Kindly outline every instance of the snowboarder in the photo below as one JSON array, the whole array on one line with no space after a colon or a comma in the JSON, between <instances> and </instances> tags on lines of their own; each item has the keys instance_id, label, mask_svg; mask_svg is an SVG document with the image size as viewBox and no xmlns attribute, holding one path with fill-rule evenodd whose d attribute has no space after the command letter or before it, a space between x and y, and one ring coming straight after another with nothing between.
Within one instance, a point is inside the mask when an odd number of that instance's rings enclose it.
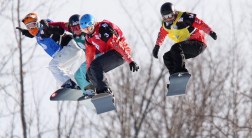
<instances>
[{"instance_id":1,"label":"snowboarder","mask_svg":"<svg viewBox=\"0 0 252 138\"><path fill-rule=\"evenodd\" d=\"M71 32L73 35L74 39L80 48L84 50L84 52L86 51L85 42L85 33L81 31L79 21L80 16L79 14L75 14L70 17L68 22L49 22L49 25L52 26L58 26L62 28L67 31ZM92 97L95 94L93 89L94 89L92 85L86 78L86 62L84 62L75 73L74 76L75 79L78 85L82 91L84 95ZM97 56L100 54L98 50L97 52L96 50Z\"/></svg>"},{"instance_id":2,"label":"snowboarder","mask_svg":"<svg viewBox=\"0 0 252 138\"><path fill-rule=\"evenodd\" d=\"M58 26L69 32L71 32L73 35L74 39L80 48L84 50L85 52L85 45L84 47L85 37L85 33L81 31L80 27L79 22L80 15L78 14L72 14L74 15L70 16L68 22L49 22L48 24L51 26Z\"/></svg>"},{"instance_id":3,"label":"snowboarder","mask_svg":"<svg viewBox=\"0 0 252 138\"><path fill-rule=\"evenodd\" d=\"M92 83L96 89L96 94L103 93L112 93L108 85L107 79L105 78L104 73L109 71L123 64L125 59L129 64L130 70L134 72L139 70L139 66L135 63L130 54L131 50L126 42L122 32L119 27L107 20L104 20L100 22L96 22L94 18L91 14L84 14L80 20L80 26L83 32L87 33L85 42L86 48L86 57L87 71L87 75L89 79ZM103 53L100 57L95 58L96 49Z\"/></svg>"},{"instance_id":4,"label":"snowboarder","mask_svg":"<svg viewBox=\"0 0 252 138\"><path fill-rule=\"evenodd\" d=\"M50 26L49 26L47 21L44 19L39 22L37 13L30 13L26 15L22 21L25 25L27 29L27 30L19 27L15 27L22 32L23 36L24 35L31 38L35 37L38 43L52 59L49 64L49 68L55 78L61 85L61 87L68 88L76 88L78 87L74 81L73 82L69 76L69 75L65 69L65 66L68 65L81 56L82 52L82 50L78 47L76 43L73 39L72 34L65 32L64 29L58 27Z\"/></svg>"},{"instance_id":5,"label":"snowboarder","mask_svg":"<svg viewBox=\"0 0 252 138\"><path fill-rule=\"evenodd\" d=\"M196 17L196 14L191 13L187 12L175 11L173 4L169 2L165 2L161 7L160 11L163 19L161 28L157 38L155 46L152 53L155 58L158 58L158 52L160 47L163 43L166 36L167 36L176 43L171 47L170 51L166 52L163 56L164 64L168 68L170 75L179 72L188 72L185 66L185 59L193 58L197 56L203 52L207 46L203 32L199 31L201 30L212 37L216 41L217 37L216 33L206 24L200 19Z\"/></svg>"}]
</instances>

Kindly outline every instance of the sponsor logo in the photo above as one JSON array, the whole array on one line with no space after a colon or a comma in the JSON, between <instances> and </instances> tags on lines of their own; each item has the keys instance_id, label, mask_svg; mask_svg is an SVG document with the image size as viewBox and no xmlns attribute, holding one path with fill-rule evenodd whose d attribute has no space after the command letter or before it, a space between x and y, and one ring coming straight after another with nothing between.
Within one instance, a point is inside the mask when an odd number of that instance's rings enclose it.
<instances>
[{"instance_id":1,"label":"sponsor logo","mask_svg":"<svg viewBox=\"0 0 252 138\"><path fill-rule=\"evenodd\" d=\"M76 22L72 22L72 24L73 26L78 25L79 25L79 21L74 21Z\"/></svg>"},{"instance_id":2,"label":"sponsor logo","mask_svg":"<svg viewBox=\"0 0 252 138\"><path fill-rule=\"evenodd\" d=\"M109 36L109 34L108 33L104 33L104 35L107 39Z\"/></svg>"},{"instance_id":3,"label":"sponsor logo","mask_svg":"<svg viewBox=\"0 0 252 138\"><path fill-rule=\"evenodd\" d=\"M51 96L51 97L55 97L57 94L55 91Z\"/></svg>"},{"instance_id":4,"label":"sponsor logo","mask_svg":"<svg viewBox=\"0 0 252 138\"><path fill-rule=\"evenodd\" d=\"M101 37L100 33L99 35L95 35L95 37L96 39L100 39L100 35Z\"/></svg>"},{"instance_id":5,"label":"sponsor logo","mask_svg":"<svg viewBox=\"0 0 252 138\"><path fill-rule=\"evenodd\" d=\"M181 18L183 17L179 18L178 22L183 22L183 18Z\"/></svg>"},{"instance_id":6,"label":"sponsor logo","mask_svg":"<svg viewBox=\"0 0 252 138\"><path fill-rule=\"evenodd\" d=\"M190 14L189 17L190 18L194 18L194 14Z\"/></svg>"},{"instance_id":7,"label":"sponsor logo","mask_svg":"<svg viewBox=\"0 0 252 138\"><path fill-rule=\"evenodd\" d=\"M100 48L100 46L94 42L91 43L99 50Z\"/></svg>"},{"instance_id":8,"label":"sponsor logo","mask_svg":"<svg viewBox=\"0 0 252 138\"><path fill-rule=\"evenodd\" d=\"M100 26L104 27L108 27L108 24L104 23Z\"/></svg>"}]
</instances>

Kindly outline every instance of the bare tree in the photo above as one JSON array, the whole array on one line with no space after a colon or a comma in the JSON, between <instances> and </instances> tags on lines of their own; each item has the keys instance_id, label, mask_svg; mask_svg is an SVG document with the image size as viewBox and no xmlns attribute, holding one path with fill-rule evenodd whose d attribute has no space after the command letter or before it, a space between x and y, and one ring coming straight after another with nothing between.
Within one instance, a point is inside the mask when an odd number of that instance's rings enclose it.
<instances>
[{"instance_id":1,"label":"bare tree","mask_svg":"<svg viewBox=\"0 0 252 138\"><path fill-rule=\"evenodd\" d=\"M42 96L38 96L35 89L32 84L26 85L29 75L27 62L33 61L36 48L29 49L23 46L26 42L19 32L14 31L16 42L4 43L4 47L8 47L5 53L0 54L1 61L0 62L0 90L1 108L4 103L4 109L0 108L0 120L8 120L4 125L4 130L0 132L0 137L72 137L120 137L124 138L153 137L161 138L166 137L251 137L252 133L252 87L250 84L252 76L252 71L247 60L247 55L245 47L247 40L244 34L238 33L241 31L251 38L250 30L239 26L247 22L239 17L235 16L234 1L225 1L228 13L224 16L218 16L221 23L214 27L223 29L216 31L218 35L218 40L214 42L209 40L208 47L204 53L198 57L187 61L187 67L192 75L188 88L186 96L178 97L166 97L168 77L168 71L164 65L161 56L158 61L151 56L151 52L154 45L154 41L160 26L159 18L159 8L162 2L136 0L132 5L131 1L119 1L121 7L128 17L127 20L131 26L131 31L126 37L133 51L133 55L140 67L140 71L136 73L131 73L127 64L124 65L112 71L107 74L110 81L111 86L116 98L117 110L97 116L94 111L87 109L82 102L49 102L49 99ZM23 1L0 1L1 5L0 15L12 23L13 31L17 26L21 26L20 19L26 13L23 13L25 5ZM190 2L188 9L196 13L205 12L208 16L212 16L205 8L206 1L197 1L194 3ZM39 9L42 11L47 11L46 15L50 17L49 12L53 14L57 1L49 3L43 2L36 5L34 9ZM165 45L160 49L160 56L169 49L171 44L168 40ZM43 108L41 104L46 101L51 106L47 107L48 111ZM187 1L177 1L177 5L183 5ZM223 33L226 30L229 36L224 38ZM153 15L147 15L146 10L152 11ZM5 13L7 9L11 9L11 15ZM244 13L244 19L248 15ZM150 19L146 17L152 17L156 19ZM219 12L217 8L215 15ZM52 116L48 113L55 114Z\"/></svg>"},{"instance_id":2,"label":"bare tree","mask_svg":"<svg viewBox=\"0 0 252 138\"><path fill-rule=\"evenodd\" d=\"M238 40L236 35L236 24L230 24L234 35L230 38L232 41L228 40L225 44L230 46L217 49L219 50L207 50L200 56L187 62L187 65L192 75L188 88L187 96L181 97L175 97L171 98L165 97L166 91L166 84L168 80L165 77L168 73L164 66L159 65L160 71L153 70L155 64L151 58L150 62L140 66L141 70L141 74L131 74L127 69L126 65L120 68L110 76L111 83L116 92L115 93L119 104L118 105L117 115L113 114L113 118L119 118L109 123L117 126L119 122L120 129L116 130L106 128L109 132L114 131L113 137L201 137L238 137L249 136L251 133L251 122L242 120L250 120L251 112L251 96L248 96L251 90L251 86L243 78L244 74L248 73L246 69L246 57L241 57L242 52L239 48L242 44L242 39ZM127 9L126 2L120 5L130 17L131 22L139 35L143 33L139 29L138 22ZM144 37L140 37L140 39L149 51L151 50L149 42ZM154 34L149 33L149 39ZM231 23L235 20L231 18ZM229 51L224 54L223 51ZM145 16L134 15L140 17ZM147 56L144 60L148 60ZM233 6L229 5L230 9ZM138 19L143 22L143 19ZM248 88L243 87L248 85ZM137 13L141 14L141 11ZM141 26L143 29L145 26ZM132 45L138 45L136 43Z\"/></svg>"}]
</instances>

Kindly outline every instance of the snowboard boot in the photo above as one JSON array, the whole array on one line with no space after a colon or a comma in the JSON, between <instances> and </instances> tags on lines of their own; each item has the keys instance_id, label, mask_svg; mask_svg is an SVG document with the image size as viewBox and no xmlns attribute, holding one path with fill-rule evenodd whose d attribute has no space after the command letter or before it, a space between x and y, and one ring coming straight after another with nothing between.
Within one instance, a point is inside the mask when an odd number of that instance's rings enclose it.
<instances>
[{"instance_id":1,"label":"snowboard boot","mask_svg":"<svg viewBox=\"0 0 252 138\"><path fill-rule=\"evenodd\" d=\"M114 95L110 88L106 88L100 91L95 92L98 94L103 93L108 93L112 95L114 98Z\"/></svg>"},{"instance_id":2,"label":"snowboard boot","mask_svg":"<svg viewBox=\"0 0 252 138\"><path fill-rule=\"evenodd\" d=\"M108 93L111 94L113 98L112 97L112 102L115 103L115 98L113 93L110 88L106 88L100 91L95 92L98 94L104 93Z\"/></svg>"},{"instance_id":3,"label":"snowboard boot","mask_svg":"<svg viewBox=\"0 0 252 138\"><path fill-rule=\"evenodd\" d=\"M93 98L91 97L95 96L96 92L95 94L95 89L93 85L91 84L90 84L84 88L84 90L83 95L87 98Z\"/></svg>"},{"instance_id":4,"label":"snowboard boot","mask_svg":"<svg viewBox=\"0 0 252 138\"><path fill-rule=\"evenodd\" d=\"M95 87L91 84L90 84L84 88L85 92L87 90L91 90L95 91Z\"/></svg>"},{"instance_id":5,"label":"snowboard boot","mask_svg":"<svg viewBox=\"0 0 252 138\"><path fill-rule=\"evenodd\" d=\"M97 90L97 94L103 93L107 93L112 94L112 92L110 88L105 88L105 89L98 91Z\"/></svg>"},{"instance_id":6,"label":"snowboard boot","mask_svg":"<svg viewBox=\"0 0 252 138\"><path fill-rule=\"evenodd\" d=\"M61 87L63 88L67 88L80 90L80 88L75 82L70 79L66 81Z\"/></svg>"},{"instance_id":7,"label":"snowboard boot","mask_svg":"<svg viewBox=\"0 0 252 138\"><path fill-rule=\"evenodd\" d=\"M85 91L83 94L85 99L88 99L93 97L94 95L95 97L95 93L94 90L90 89L86 90Z\"/></svg>"},{"instance_id":8,"label":"snowboard boot","mask_svg":"<svg viewBox=\"0 0 252 138\"><path fill-rule=\"evenodd\" d=\"M185 68L184 68L179 72L187 72L189 71Z\"/></svg>"}]
</instances>

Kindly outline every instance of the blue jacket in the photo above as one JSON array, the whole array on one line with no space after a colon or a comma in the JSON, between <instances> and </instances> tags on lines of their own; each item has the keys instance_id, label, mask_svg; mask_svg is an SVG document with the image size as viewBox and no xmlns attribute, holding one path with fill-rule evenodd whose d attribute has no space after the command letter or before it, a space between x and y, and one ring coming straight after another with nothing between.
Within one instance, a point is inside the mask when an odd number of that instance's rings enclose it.
<instances>
[{"instance_id":1,"label":"blue jacket","mask_svg":"<svg viewBox=\"0 0 252 138\"><path fill-rule=\"evenodd\" d=\"M43 35L43 31L40 27L38 34L36 35L36 39L39 45L44 49L46 53L52 57L54 57L56 53L62 49L62 46L61 46L57 43L50 37L47 38L41 37L41 32Z\"/></svg>"},{"instance_id":2,"label":"blue jacket","mask_svg":"<svg viewBox=\"0 0 252 138\"><path fill-rule=\"evenodd\" d=\"M66 34L64 29L57 26L50 26L47 24L46 26L47 21L48 20L43 20L45 25L45 26L44 26L40 24L39 29L39 30L36 36L35 36L38 43L45 51L46 53L52 57L54 57L58 51L59 51L70 42L73 38L74 37L70 34ZM28 37L33 38L34 36L30 34L28 30L24 29L22 29L22 34Z\"/></svg>"}]
</instances>

